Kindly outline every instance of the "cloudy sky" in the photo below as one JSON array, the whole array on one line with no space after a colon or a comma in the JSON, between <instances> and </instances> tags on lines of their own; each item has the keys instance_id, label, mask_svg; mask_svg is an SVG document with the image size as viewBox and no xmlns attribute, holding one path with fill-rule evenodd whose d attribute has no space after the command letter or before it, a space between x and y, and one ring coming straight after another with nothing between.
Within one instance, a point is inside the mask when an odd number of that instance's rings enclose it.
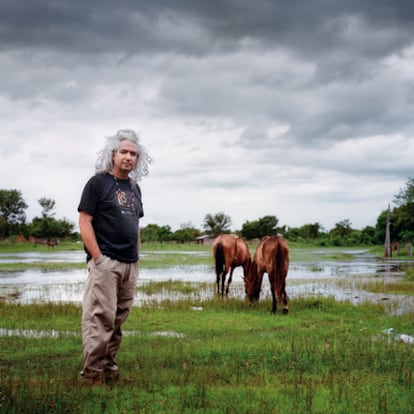
<instances>
[{"instance_id":1,"label":"cloudy sky","mask_svg":"<svg viewBox=\"0 0 414 414\"><path fill-rule=\"evenodd\" d=\"M93 174L96 155L106 137L123 128L136 129L153 159L149 175L141 181L146 216L141 224L170 225L174 231L188 222L201 229L205 214L223 211L232 218L232 230L240 229L244 222L275 214L280 225L297 226L318 222L327 230L347 218L354 229L372 225L414 173L414 5L413 1L359 0L270 0L176 1L0 0L0 189L19 189L28 205L27 220L42 214L37 200L43 196L56 200L56 218L78 222L77 206L84 183Z\"/></svg>"}]
</instances>

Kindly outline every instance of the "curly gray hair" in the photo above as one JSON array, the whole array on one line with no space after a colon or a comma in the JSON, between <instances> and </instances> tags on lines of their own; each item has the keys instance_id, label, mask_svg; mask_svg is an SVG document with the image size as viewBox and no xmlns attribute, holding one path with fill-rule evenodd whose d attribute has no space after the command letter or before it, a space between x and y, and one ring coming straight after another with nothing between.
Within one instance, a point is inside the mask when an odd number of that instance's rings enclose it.
<instances>
[{"instance_id":1,"label":"curly gray hair","mask_svg":"<svg viewBox=\"0 0 414 414\"><path fill-rule=\"evenodd\" d=\"M118 148L120 141L127 140L133 142L137 147L138 158L136 166L129 174L129 178L135 182L141 180L143 176L148 175L148 167L152 160L144 146L139 143L139 136L134 130L124 129L119 131L114 135L106 138L106 143L102 150L98 152L98 156L95 167L95 172L100 173L111 172L113 165L113 154Z\"/></svg>"}]
</instances>

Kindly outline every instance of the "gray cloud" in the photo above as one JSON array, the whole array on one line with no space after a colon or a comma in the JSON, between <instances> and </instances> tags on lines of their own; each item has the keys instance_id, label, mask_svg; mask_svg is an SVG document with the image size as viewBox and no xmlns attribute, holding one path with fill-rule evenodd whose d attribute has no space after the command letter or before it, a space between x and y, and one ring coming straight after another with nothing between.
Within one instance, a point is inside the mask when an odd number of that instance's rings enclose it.
<instances>
[{"instance_id":1,"label":"gray cloud","mask_svg":"<svg viewBox=\"0 0 414 414\"><path fill-rule=\"evenodd\" d=\"M296 203L309 206L301 217L285 217L288 224L311 221L331 199L335 205L335 217L328 207L325 214L329 223L345 217L354 198L351 187L361 188L358 198L366 206L355 213L360 224L372 220L379 211L363 213L375 209L380 210L410 175L413 144L414 3L407 1L265 1L119 1L25 1L3 0L0 4L0 97L2 130L0 152L34 163L33 171L52 170L57 181L46 186L30 186L31 177L17 178L9 183L27 189L31 199L54 196L76 214L76 200L82 180L90 173L102 137L124 127L133 127L141 132L154 156L153 177L149 178L149 220L162 221L164 217L162 194L170 190L181 199L194 201L167 213L180 222L201 222L204 214L228 208L235 216L234 223L279 209L284 214L301 210L279 203L288 196ZM71 199L69 204L57 188L65 180ZM70 185L65 178L71 169L78 179ZM35 150L23 143L28 135L33 141ZM11 159L1 167L6 171L14 165ZM197 191L197 203L185 190ZM58 140L71 143L68 147L55 144ZM338 200L343 201L343 209L338 208ZM43 164L36 169L37 160Z\"/></svg>"},{"instance_id":2,"label":"gray cloud","mask_svg":"<svg viewBox=\"0 0 414 414\"><path fill-rule=\"evenodd\" d=\"M248 38L256 40L265 47L283 47L310 56L324 55L333 49L349 50L362 56L385 56L412 43L411 33L414 16L414 8L410 1L344 1L336 4L328 0L306 2L297 0L288 2L260 0L256 2L234 0L205 2L181 1L172 3L168 1L120 1L115 5L110 1L84 1L58 2L49 0L16 2L12 0L4 0L0 6L1 18L1 41L4 47L23 47L31 46L100 53L111 51L127 53L137 53L171 51L187 54L200 53L208 54L218 50L226 51L233 50L236 43Z\"/></svg>"}]
</instances>

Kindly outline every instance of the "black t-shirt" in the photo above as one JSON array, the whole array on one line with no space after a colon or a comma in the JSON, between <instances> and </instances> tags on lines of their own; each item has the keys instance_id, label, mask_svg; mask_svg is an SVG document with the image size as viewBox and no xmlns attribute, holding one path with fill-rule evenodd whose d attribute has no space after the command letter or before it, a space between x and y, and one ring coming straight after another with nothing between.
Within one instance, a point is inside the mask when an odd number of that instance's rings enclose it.
<instances>
[{"instance_id":1,"label":"black t-shirt","mask_svg":"<svg viewBox=\"0 0 414 414\"><path fill-rule=\"evenodd\" d=\"M114 176L107 173L102 173L91 177L84 187L79 206L78 211L83 211L93 217L92 223L100 250L105 255L122 262L130 263L138 261L138 242L139 218L143 216L143 207L141 197L141 191L138 185L127 180L116 179ZM91 256L85 247L87 255L87 260L90 260Z\"/></svg>"}]
</instances>

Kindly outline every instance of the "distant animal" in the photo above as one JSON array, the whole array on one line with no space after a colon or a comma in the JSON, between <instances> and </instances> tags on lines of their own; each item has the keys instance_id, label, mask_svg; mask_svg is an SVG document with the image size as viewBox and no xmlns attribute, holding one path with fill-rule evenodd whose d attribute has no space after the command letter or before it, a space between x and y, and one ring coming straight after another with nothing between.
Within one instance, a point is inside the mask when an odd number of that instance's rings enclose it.
<instances>
[{"instance_id":1,"label":"distant animal","mask_svg":"<svg viewBox=\"0 0 414 414\"><path fill-rule=\"evenodd\" d=\"M236 267L242 266L244 277L246 277L248 273L251 261L251 258L249 248L245 240L239 237L226 234L222 234L215 238L212 245L216 276L217 289L217 293L222 296L228 296L230 285L232 281L233 272ZM226 277L229 271L230 271L229 277L225 289L225 283Z\"/></svg>"},{"instance_id":2,"label":"distant animal","mask_svg":"<svg viewBox=\"0 0 414 414\"><path fill-rule=\"evenodd\" d=\"M39 244L40 245L46 245L47 243L47 239L43 238L34 238L33 240L33 244L35 245Z\"/></svg>"},{"instance_id":3,"label":"distant animal","mask_svg":"<svg viewBox=\"0 0 414 414\"><path fill-rule=\"evenodd\" d=\"M50 239L52 240L48 240L46 244L47 244L48 247L52 247L53 248L58 245L59 245L59 239Z\"/></svg>"},{"instance_id":4,"label":"distant animal","mask_svg":"<svg viewBox=\"0 0 414 414\"><path fill-rule=\"evenodd\" d=\"M286 293L286 280L289 264L289 249L285 239L280 235L275 236L266 236L260 241L253 258L248 275L244 280L246 294L250 305L259 300L263 277L265 271L268 275L272 297L272 314L276 314L277 302L283 306L283 313L286 314L289 312L288 305L288 297Z\"/></svg>"}]
</instances>

